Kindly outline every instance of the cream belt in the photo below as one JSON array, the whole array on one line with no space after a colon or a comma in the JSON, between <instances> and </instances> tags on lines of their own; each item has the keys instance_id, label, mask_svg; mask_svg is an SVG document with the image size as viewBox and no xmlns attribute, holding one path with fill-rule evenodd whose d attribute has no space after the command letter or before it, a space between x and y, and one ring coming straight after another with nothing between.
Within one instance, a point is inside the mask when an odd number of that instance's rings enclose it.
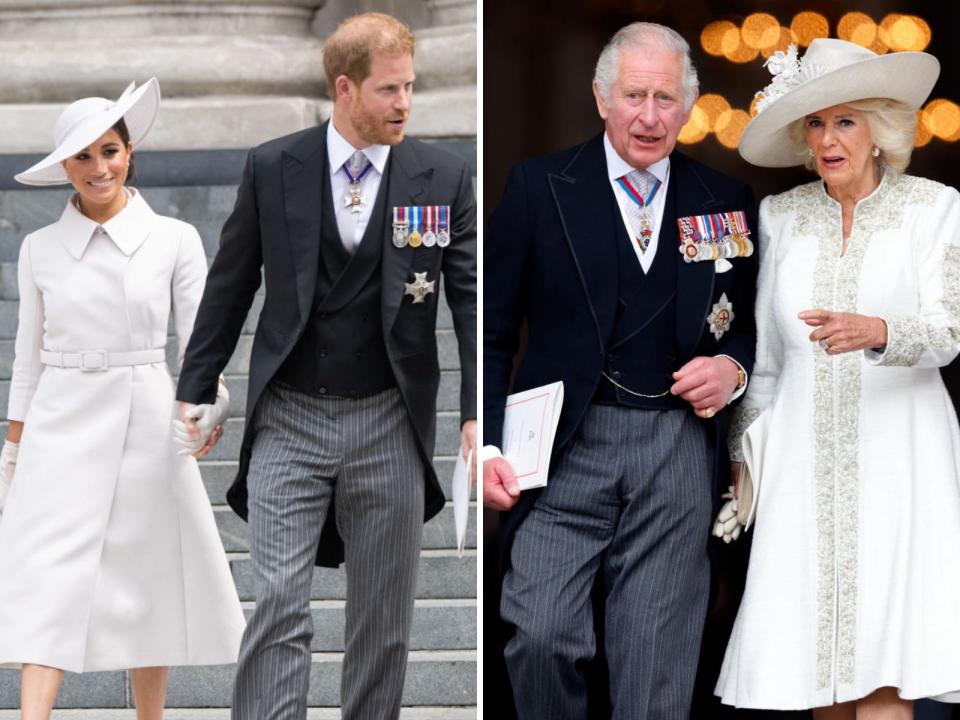
<instances>
[{"instance_id":1,"label":"cream belt","mask_svg":"<svg viewBox=\"0 0 960 720\"><path fill-rule=\"evenodd\" d=\"M111 367L140 365L157 363L165 361L165 350L160 348L145 350L121 352L109 352L105 350L86 350L75 352L61 352L41 350L40 357L42 363L49 366L64 368L78 368L83 371L88 372L106 371Z\"/></svg>"}]
</instances>

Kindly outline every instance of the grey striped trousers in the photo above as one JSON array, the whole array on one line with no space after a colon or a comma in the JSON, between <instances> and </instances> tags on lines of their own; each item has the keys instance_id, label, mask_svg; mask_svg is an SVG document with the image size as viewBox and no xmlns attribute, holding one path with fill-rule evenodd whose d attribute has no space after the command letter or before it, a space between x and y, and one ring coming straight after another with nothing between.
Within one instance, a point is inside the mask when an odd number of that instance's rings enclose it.
<instances>
[{"instance_id":1,"label":"grey striped trousers","mask_svg":"<svg viewBox=\"0 0 960 720\"><path fill-rule=\"evenodd\" d=\"M424 513L424 470L399 390L394 389L363 399L310 396L275 382L264 391L253 419L255 435L248 478L250 549L256 584L256 607L243 636L234 689L233 720L286 720L306 718L313 629L310 604L313 565L323 522L333 501L339 531L345 543L346 601L345 651L341 689L342 717L346 720L398 719L406 665Z\"/></svg>"},{"instance_id":2,"label":"grey striped trousers","mask_svg":"<svg viewBox=\"0 0 960 720\"><path fill-rule=\"evenodd\" d=\"M609 694L614 720L688 720L709 588L708 544L712 504L713 449L702 421L687 410L658 411L591 405L575 437L557 461L548 484L516 532L511 553L511 567L504 578L501 614L517 631L504 651L520 720L588 720L584 664L597 654L591 595L595 578L601 572L606 590L604 625L606 657L610 676Z\"/></svg>"}]
</instances>

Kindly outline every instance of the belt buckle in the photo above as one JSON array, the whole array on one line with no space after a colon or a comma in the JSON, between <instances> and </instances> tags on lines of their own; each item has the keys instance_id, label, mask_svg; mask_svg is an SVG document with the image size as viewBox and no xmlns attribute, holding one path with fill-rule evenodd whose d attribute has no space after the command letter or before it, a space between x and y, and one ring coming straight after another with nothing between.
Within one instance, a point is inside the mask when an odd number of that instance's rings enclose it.
<instances>
[{"instance_id":1,"label":"belt buckle","mask_svg":"<svg viewBox=\"0 0 960 720\"><path fill-rule=\"evenodd\" d=\"M84 372L106 372L109 368L108 354L106 350L87 350L79 352L79 369ZM91 356L94 358L99 358L99 362L95 364L88 362L87 358Z\"/></svg>"}]
</instances>

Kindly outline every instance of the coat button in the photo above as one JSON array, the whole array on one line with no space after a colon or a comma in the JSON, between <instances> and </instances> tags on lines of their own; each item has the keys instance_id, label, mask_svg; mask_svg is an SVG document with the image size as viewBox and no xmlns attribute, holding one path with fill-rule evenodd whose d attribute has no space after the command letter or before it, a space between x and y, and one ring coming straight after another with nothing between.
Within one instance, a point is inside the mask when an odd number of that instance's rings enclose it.
<instances>
[{"instance_id":1,"label":"coat button","mask_svg":"<svg viewBox=\"0 0 960 720\"><path fill-rule=\"evenodd\" d=\"M320 351L319 353L319 357L321 358L325 358L327 354L326 353L325 351Z\"/></svg>"},{"instance_id":2,"label":"coat button","mask_svg":"<svg viewBox=\"0 0 960 720\"><path fill-rule=\"evenodd\" d=\"M618 380L621 378L622 374L620 371L613 371L611 374L613 378Z\"/></svg>"},{"instance_id":3,"label":"coat button","mask_svg":"<svg viewBox=\"0 0 960 720\"><path fill-rule=\"evenodd\" d=\"M322 386L318 388L317 392L322 395L327 393L327 388L323 386Z\"/></svg>"}]
</instances>

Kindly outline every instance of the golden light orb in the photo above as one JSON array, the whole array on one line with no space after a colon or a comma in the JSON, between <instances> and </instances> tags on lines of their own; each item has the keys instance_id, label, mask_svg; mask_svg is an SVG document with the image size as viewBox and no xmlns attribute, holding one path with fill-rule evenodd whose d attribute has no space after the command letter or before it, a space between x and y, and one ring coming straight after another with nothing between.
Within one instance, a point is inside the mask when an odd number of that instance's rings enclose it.
<instances>
[{"instance_id":1,"label":"golden light orb","mask_svg":"<svg viewBox=\"0 0 960 720\"><path fill-rule=\"evenodd\" d=\"M758 113L757 107L758 103L762 100L762 95L757 94L753 99L750 104L748 112L751 118L756 116Z\"/></svg>"},{"instance_id":2,"label":"golden light orb","mask_svg":"<svg viewBox=\"0 0 960 720\"><path fill-rule=\"evenodd\" d=\"M738 43L734 49L727 51L725 47L724 57L731 62L741 64L750 62L758 56L759 50L746 44L743 40L738 28L737 33L737 37ZM724 38L725 45L729 38L729 34Z\"/></svg>"},{"instance_id":3,"label":"golden light orb","mask_svg":"<svg viewBox=\"0 0 960 720\"><path fill-rule=\"evenodd\" d=\"M790 24L790 28L797 38L797 44L802 47L808 46L813 39L830 37L829 23L824 15L814 12L807 11L796 14Z\"/></svg>"},{"instance_id":4,"label":"golden light orb","mask_svg":"<svg viewBox=\"0 0 960 720\"><path fill-rule=\"evenodd\" d=\"M780 39L773 45L769 47L761 49L761 53L764 58L769 58L774 52L781 51L786 51L787 47L791 44L799 45L798 38L796 34L789 28L785 27L780 27Z\"/></svg>"},{"instance_id":5,"label":"golden light orb","mask_svg":"<svg viewBox=\"0 0 960 720\"><path fill-rule=\"evenodd\" d=\"M707 94L698 98L695 106L704 112L708 123L708 132L713 130L720 115L731 108L730 103L723 96L716 94Z\"/></svg>"},{"instance_id":6,"label":"golden light orb","mask_svg":"<svg viewBox=\"0 0 960 720\"><path fill-rule=\"evenodd\" d=\"M704 51L713 56L723 56L730 52L733 52L740 43L740 32L738 27L731 22L724 20L709 23L701 33L700 40Z\"/></svg>"},{"instance_id":7,"label":"golden light orb","mask_svg":"<svg viewBox=\"0 0 960 720\"><path fill-rule=\"evenodd\" d=\"M718 119L715 128L715 133L718 140L723 146L731 149L736 148L743 132L750 120L750 117L746 111L739 109L731 109L723 113Z\"/></svg>"},{"instance_id":8,"label":"golden light orb","mask_svg":"<svg viewBox=\"0 0 960 720\"><path fill-rule=\"evenodd\" d=\"M872 46L878 37L878 27L868 15L860 12L851 12L844 15L838 23L837 36L840 38L868 48Z\"/></svg>"},{"instance_id":9,"label":"golden light orb","mask_svg":"<svg viewBox=\"0 0 960 720\"><path fill-rule=\"evenodd\" d=\"M927 105L922 114L923 123L932 135L942 140L953 142L960 138L960 106L949 100L940 98L934 100Z\"/></svg>"},{"instance_id":10,"label":"golden light orb","mask_svg":"<svg viewBox=\"0 0 960 720\"><path fill-rule=\"evenodd\" d=\"M916 126L915 141L915 148L923 147L929 143L932 139L933 135L927 126L924 120L924 110L919 110L917 114L918 118Z\"/></svg>"},{"instance_id":11,"label":"golden light orb","mask_svg":"<svg viewBox=\"0 0 960 720\"><path fill-rule=\"evenodd\" d=\"M753 13L744 20L741 29L741 35L744 43L750 47L760 50L776 45L780 38L780 25L778 20L772 15L765 13Z\"/></svg>"},{"instance_id":12,"label":"golden light orb","mask_svg":"<svg viewBox=\"0 0 960 720\"><path fill-rule=\"evenodd\" d=\"M929 24L918 16L892 14L885 17L881 24L881 39L892 49L898 51L922 51L928 46L932 38L932 34Z\"/></svg>"},{"instance_id":13,"label":"golden light orb","mask_svg":"<svg viewBox=\"0 0 960 720\"><path fill-rule=\"evenodd\" d=\"M692 144L700 142L706 137L710 130L710 121L707 114L699 104L695 104L691 110L690 120L682 127L677 139L680 143L687 144Z\"/></svg>"}]
</instances>

